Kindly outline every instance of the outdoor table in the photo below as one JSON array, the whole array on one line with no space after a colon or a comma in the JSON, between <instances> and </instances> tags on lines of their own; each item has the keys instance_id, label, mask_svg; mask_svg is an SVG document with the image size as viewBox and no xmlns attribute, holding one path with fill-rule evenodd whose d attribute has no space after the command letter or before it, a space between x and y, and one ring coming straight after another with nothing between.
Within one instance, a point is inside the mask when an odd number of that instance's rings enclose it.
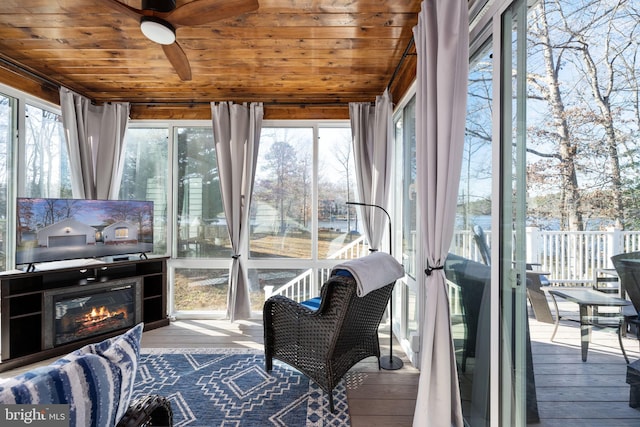
<instances>
[{"instance_id":1,"label":"outdoor table","mask_svg":"<svg viewBox=\"0 0 640 427\"><path fill-rule=\"evenodd\" d=\"M591 337L591 330L592 326L613 328L617 329L618 340L624 357L628 364L629 360L624 349L621 332L621 327L623 323L621 315L613 316L598 316L598 307L623 307L631 305L631 301L593 290L594 289L564 289L560 290L553 289L548 291L552 297L556 312L556 318L554 330L551 339L553 342L561 317L556 300L556 296L579 305L579 318L581 338L581 343L582 361L586 363L589 344Z\"/></svg>"}]
</instances>

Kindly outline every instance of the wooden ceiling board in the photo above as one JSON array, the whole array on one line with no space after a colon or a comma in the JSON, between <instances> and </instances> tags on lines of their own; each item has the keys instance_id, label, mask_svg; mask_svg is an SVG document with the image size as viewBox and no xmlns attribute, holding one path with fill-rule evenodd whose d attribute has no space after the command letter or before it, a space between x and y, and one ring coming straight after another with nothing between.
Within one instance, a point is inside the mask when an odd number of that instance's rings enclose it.
<instances>
[{"instance_id":1,"label":"wooden ceiling board","mask_svg":"<svg viewBox=\"0 0 640 427\"><path fill-rule=\"evenodd\" d=\"M257 101L274 104L323 106L331 112L331 104L373 101L391 82L410 42L420 7L420 0L258 0L259 8L255 11L196 26L178 26L175 36L189 61L193 79L189 81L181 80L160 47L143 36L135 19L103 0L5 0L0 15L0 67L11 70L0 74L10 76L18 69L27 72L30 77L70 88L98 102L127 101L137 104L184 103L202 104L214 101L230 100L238 102ZM141 7L141 0L121 0L122 4L137 9ZM177 0L178 7L191 1Z\"/></svg>"}]
</instances>

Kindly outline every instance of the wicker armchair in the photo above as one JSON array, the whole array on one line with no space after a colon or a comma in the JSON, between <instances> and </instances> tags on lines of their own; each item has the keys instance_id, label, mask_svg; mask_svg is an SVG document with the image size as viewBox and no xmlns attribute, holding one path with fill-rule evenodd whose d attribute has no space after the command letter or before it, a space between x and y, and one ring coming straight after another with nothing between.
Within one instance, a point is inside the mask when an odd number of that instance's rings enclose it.
<instances>
[{"instance_id":1,"label":"wicker armchair","mask_svg":"<svg viewBox=\"0 0 640 427\"><path fill-rule=\"evenodd\" d=\"M359 298L356 293L356 282L352 277L340 276L333 276L322 286L320 307L315 311L285 297L277 295L270 298L265 302L263 313L264 317L264 338L266 370L270 372L274 358L284 362L297 369L317 383L329 395L330 412L334 411L332 391L349 369L359 361L370 356L377 357L379 366L380 350L378 336L378 328L392 291L395 282L373 291Z\"/></svg>"}]
</instances>

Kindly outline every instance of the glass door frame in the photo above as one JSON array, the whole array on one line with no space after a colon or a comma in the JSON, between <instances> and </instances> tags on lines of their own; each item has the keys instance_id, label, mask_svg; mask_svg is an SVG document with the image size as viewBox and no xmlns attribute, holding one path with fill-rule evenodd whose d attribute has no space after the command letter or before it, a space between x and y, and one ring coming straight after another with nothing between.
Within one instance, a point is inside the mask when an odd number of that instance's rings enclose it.
<instances>
[{"instance_id":1,"label":"glass door frame","mask_svg":"<svg viewBox=\"0 0 640 427\"><path fill-rule=\"evenodd\" d=\"M501 44L500 79L501 96L500 101L500 193L499 202L500 208L498 217L500 237L499 254L499 283L501 316L500 335L500 415L501 425L526 425L526 340L527 334L525 221L526 217L526 32L527 3L523 0L516 0L501 14L500 21L501 30L499 39Z\"/></svg>"},{"instance_id":2,"label":"glass door frame","mask_svg":"<svg viewBox=\"0 0 640 427\"><path fill-rule=\"evenodd\" d=\"M513 126L511 95L515 95L518 118L524 120L525 114L524 106L526 101L522 96L523 84L519 83L517 92L512 94L511 66L514 60L511 56L512 51L504 51L505 40L511 41L511 29L503 26L505 16L517 8L517 19L526 24L527 1L522 0L499 0L495 2L487 2L470 17L470 58L479 49L488 43L492 43L493 59L493 96L494 104L492 126L492 215L492 229L499 231L498 244L491 246L491 258L500 261L491 265L490 310L490 343L489 426L494 427L500 426L525 425L526 385L524 375L519 375L527 369L524 356L525 333L516 333L517 344L505 339L515 328L517 332L524 328L526 320L526 295L517 280L524 284L525 248L521 233L517 232L517 244L512 256L513 218L511 214L515 205L520 217L525 209L524 192L512 201L511 194L513 164L511 155L512 141L516 141L517 158L516 173L520 176L524 170L525 135L518 135L512 140L511 133ZM519 57L515 59L520 69L526 69L526 40L526 33L517 47ZM516 289L515 317L511 316L512 303L504 298L505 290ZM512 375L511 350L512 344L516 350L515 359L516 375ZM501 316L506 302L509 312ZM526 184L520 178L518 190ZM503 197L508 187L509 198ZM519 79L526 76L523 72L518 74ZM504 242L507 238L509 243L505 249ZM517 129L525 129L520 127L525 121L521 121ZM505 224L509 224L509 231L505 230ZM516 322L503 320L516 318Z\"/></svg>"},{"instance_id":3,"label":"glass door frame","mask_svg":"<svg viewBox=\"0 0 640 427\"><path fill-rule=\"evenodd\" d=\"M415 264L409 269L415 269L415 274L405 274L403 278L398 279L394 288L393 299L394 308L393 313L393 318L390 323L396 339L413 366L419 368L420 360L420 331L422 323L420 315L424 306L423 286L420 282L424 275L416 273L424 270L421 256L415 256ZM398 120L402 120L402 136L399 140L395 139L394 154L394 172L392 176L396 177L392 184L395 190L391 201L395 218L393 226L393 254L400 254L400 262L404 263L411 260L403 258L403 231L406 225L404 221L407 217L405 198L416 197L405 192L408 187L411 194L411 184L404 188L405 181L400 177L405 166L404 162L408 157L406 151L406 128L408 120L413 120L415 125L415 117L407 117L405 109L416 97L416 84L415 80L405 95L395 106L392 120L395 126ZM415 254L422 254L422 240L415 238ZM420 236L420 221L415 224L415 236ZM420 216L419 205L416 205L414 214L418 217Z\"/></svg>"}]
</instances>

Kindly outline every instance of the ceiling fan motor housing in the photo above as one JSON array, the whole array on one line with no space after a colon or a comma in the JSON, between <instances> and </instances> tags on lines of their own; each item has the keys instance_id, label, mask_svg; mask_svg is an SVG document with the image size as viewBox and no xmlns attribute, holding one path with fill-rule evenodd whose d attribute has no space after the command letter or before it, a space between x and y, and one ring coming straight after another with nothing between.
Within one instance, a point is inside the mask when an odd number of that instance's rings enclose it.
<instances>
[{"instance_id":1,"label":"ceiling fan motor housing","mask_svg":"<svg viewBox=\"0 0 640 427\"><path fill-rule=\"evenodd\" d=\"M176 8L176 0L142 0L142 10L150 10L158 12L170 12Z\"/></svg>"}]
</instances>

